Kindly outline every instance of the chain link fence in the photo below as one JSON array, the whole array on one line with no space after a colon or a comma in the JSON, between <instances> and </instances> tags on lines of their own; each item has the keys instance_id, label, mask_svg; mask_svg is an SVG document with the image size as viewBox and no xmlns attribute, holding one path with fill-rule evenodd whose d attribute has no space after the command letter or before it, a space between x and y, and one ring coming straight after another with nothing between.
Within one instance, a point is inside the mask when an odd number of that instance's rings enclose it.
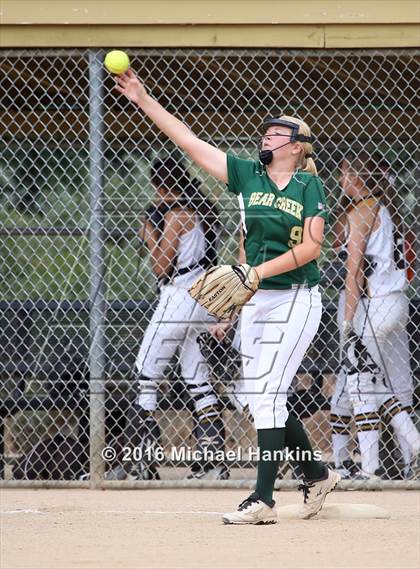
<instances>
[{"instance_id":1,"label":"chain link fence","mask_svg":"<svg viewBox=\"0 0 420 569\"><path fill-rule=\"evenodd\" d=\"M135 485L249 485L255 477L255 434L241 389L241 361L238 329L230 330L225 343L209 345L202 339L212 319L189 314L184 290L207 263L238 263L240 215L236 198L182 155L134 106L115 91L113 78L101 67L105 51L81 50L0 51L0 91L1 285L0 318L1 364L0 441L1 475L7 485L23 480L48 484ZM320 260L324 309L321 327L289 391L289 407L305 424L323 459L340 468L348 486L400 484L408 487L418 480L413 459L418 441L410 426L418 424L420 364L418 246L417 142L419 54L417 50L164 50L129 50L132 66L153 96L184 121L201 138L245 158L256 158L257 140L264 117L281 113L305 119L313 128L315 160L329 200L330 223ZM392 363L401 380L397 387L387 386L388 399L375 421L360 416L339 398L346 389L340 376L338 307L346 264L336 252L332 228L347 206L343 200L343 159L361 155L362 150L375 159L392 193L392 207L404 224L400 264L409 313L393 342L399 360ZM182 224L177 236L177 263L189 271L174 273L166 284L155 277L156 259L151 258L144 229L146 220L159 229L166 218L149 207L156 202L157 190L171 175L190 189L180 207ZM378 467L368 481L361 468L363 461L358 432L379 432ZM203 204L212 199L207 214L218 220L218 240L211 241L194 213L194 190ZM279 473L279 485L294 484L300 474L295 464L283 464ZM146 359L153 361L155 382L144 373ZM389 296L383 318L392 313L395 297ZM202 451L211 448L222 452L204 460ZM170 314L163 312L164 299L173 308ZM199 341L212 352L203 356ZM372 381L382 383L380 369Z\"/></svg>"}]
</instances>

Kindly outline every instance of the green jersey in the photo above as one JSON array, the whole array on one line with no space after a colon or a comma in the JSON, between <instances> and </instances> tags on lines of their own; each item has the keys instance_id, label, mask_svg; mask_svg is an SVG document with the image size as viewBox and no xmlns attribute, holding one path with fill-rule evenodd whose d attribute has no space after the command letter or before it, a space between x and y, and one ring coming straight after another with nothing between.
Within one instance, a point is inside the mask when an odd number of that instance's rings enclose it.
<instances>
[{"instance_id":1,"label":"green jersey","mask_svg":"<svg viewBox=\"0 0 420 569\"><path fill-rule=\"evenodd\" d=\"M325 196L322 184L318 177L306 172L296 171L286 187L280 190L257 161L246 160L227 154L228 176L228 190L238 196L244 231L246 262L253 267L279 256L302 242L305 218L319 216L328 221L328 216ZM303 284L314 286L320 281L320 275L316 260L314 260L292 271L261 280L260 289L287 289Z\"/></svg>"}]
</instances>

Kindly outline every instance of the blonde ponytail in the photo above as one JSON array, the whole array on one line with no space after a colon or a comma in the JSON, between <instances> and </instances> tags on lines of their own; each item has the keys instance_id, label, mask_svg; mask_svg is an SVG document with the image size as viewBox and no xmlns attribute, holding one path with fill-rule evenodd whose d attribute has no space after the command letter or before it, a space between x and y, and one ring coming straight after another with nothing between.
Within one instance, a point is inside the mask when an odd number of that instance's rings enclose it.
<instances>
[{"instance_id":1,"label":"blonde ponytail","mask_svg":"<svg viewBox=\"0 0 420 569\"><path fill-rule=\"evenodd\" d=\"M310 173L317 176L317 169L314 160L312 156L313 148L311 142L300 142L302 149L297 162L296 168L301 171ZM300 119L289 116L283 115L277 118L286 120L295 124L299 126L298 134L302 134L306 136L311 136L311 131L307 123Z\"/></svg>"},{"instance_id":2,"label":"blonde ponytail","mask_svg":"<svg viewBox=\"0 0 420 569\"><path fill-rule=\"evenodd\" d=\"M315 164L314 159L311 157L304 157L303 160L303 167L298 169L302 170L300 171L308 172L314 175L318 175L317 168Z\"/></svg>"}]
</instances>

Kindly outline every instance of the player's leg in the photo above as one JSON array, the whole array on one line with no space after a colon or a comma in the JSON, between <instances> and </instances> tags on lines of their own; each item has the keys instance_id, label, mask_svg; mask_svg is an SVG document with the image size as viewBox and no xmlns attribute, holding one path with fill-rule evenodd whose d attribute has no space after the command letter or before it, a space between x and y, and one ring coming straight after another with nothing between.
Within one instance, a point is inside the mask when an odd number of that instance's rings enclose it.
<instances>
[{"instance_id":1,"label":"player's leg","mask_svg":"<svg viewBox=\"0 0 420 569\"><path fill-rule=\"evenodd\" d=\"M185 294L172 287L167 286L162 288L159 302L144 335L135 364L136 378L138 393L136 399L129 408L127 414L126 440L128 446L141 449L143 457L136 465L126 463L126 470L132 468L132 475L144 478L158 478L157 466L153 460L153 449L160 444L160 430L155 417L158 383L164 376L167 368L178 346L186 334L182 322L189 319L185 303Z\"/></svg>"},{"instance_id":2,"label":"player's leg","mask_svg":"<svg viewBox=\"0 0 420 569\"><path fill-rule=\"evenodd\" d=\"M261 392L251 398L250 405L259 437L260 449L264 452L266 445L269 451L281 450L287 439L293 450L298 447L310 451L311 456L300 463L306 478L320 478L325 472L324 466L312 458L310 445L301 422L291 420L287 423L288 413L286 407L288 389L319 326L322 307L319 293L301 290L285 295L287 300L283 305L273 307L267 314L260 345L260 359L257 371L256 384L260 384ZM271 498L273 485L278 466L275 461L260 461L257 479L257 490ZM295 326L297 321L302 323L300 327ZM277 448L274 438L278 437Z\"/></svg>"},{"instance_id":3,"label":"player's leg","mask_svg":"<svg viewBox=\"0 0 420 569\"><path fill-rule=\"evenodd\" d=\"M397 317L392 325L386 331L387 345L383 353L386 370L386 378L393 392L397 397L404 409L410 411L413 404L413 376L410 365L410 361L409 338L406 326L409 318L409 303L405 293L397 294L397 301L391 300L392 309L396 311Z\"/></svg>"},{"instance_id":4,"label":"player's leg","mask_svg":"<svg viewBox=\"0 0 420 569\"><path fill-rule=\"evenodd\" d=\"M186 292L171 286L164 286L161 291L159 302L150 322L145 331L135 364L135 368L138 390L137 404L147 411L155 411L157 404L157 388L159 380L164 379L165 372L177 348L184 338L186 326L183 322L189 322L192 304L185 305Z\"/></svg>"},{"instance_id":5,"label":"player's leg","mask_svg":"<svg viewBox=\"0 0 420 569\"><path fill-rule=\"evenodd\" d=\"M306 479L313 479L322 478L325 473L325 465L316 457L304 427L302 423L294 414L289 412L285 427L285 445L288 451L292 452L296 462L298 463Z\"/></svg>"},{"instance_id":6,"label":"player's leg","mask_svg":"<svg viewBox=\"0 0 420 569\"><path fill-rule=\"evenodd\" d=\"M190 321L186 323L185 336L180 348L180 358L182 375L194 408L193 413L194 426L193 433L197 441L197 449L203 456L203 460L193 466L190 477L202 479L227 479L229 475L227 468L223 461L217 460L211 460L211 455L215 455L219 451L224 451L225 439L225 432L221 406L216 393L210 379L210 374L208 366L201 353L197 338L200 333L207 329L208 317L206 311L190 297L189 301L193 308Z\"/></svg>"},{"instance_id":7,"label":"player's leg","mask_svg":"<svg viewBox=\"0 0 420 569\"><path fill-rule=\"evenodd\" d=\"M288 414L286 407L288 390L305 354L319 327L322 309L321 296L317 290L308 291L300 289L292 302L292 309L298 313L293 316L305 324L298 334L294 333L294 318L286 316L291 325L283 328L283 339L281 343L285 348L283 353L279 352L280 369L276 370L281 383L275 381L275 374L270 374L271 381L267 390L268 394L275 394L272 400L275 424L282 424L286 412L286 418L284 425L285 443L289 451L293 452L300 467L304 474L304 482L299 488L304 492L304 505L300 514L303 519L308 519L316 515L321 509L327 494L334 489L340 478L338 474L329 470L316 456L302 423L292 414ZM270 396L259 398L257 407L253 412L262 417L263 413L258 406L266 410L264 417L269 413ZM270 318L277 323L283 321L284 313L276 309L270 314ZM272 480L272 473L263 467L261 471L261 480L267 482ZM270 321L265 325L269 337L262 339L270 345L271 332L269 330ZM259 368L259 376L263 375ZM279 464L275 464L276 470Z\"/></svg>"},{"instance_id":8,"label":"player's leg","mask_svg":"<svg viewBox=\"0 0 420 569\"><path fill-rule=\"evenodd\" d=\"M379 467L379 438L380 418L378 410L378 404L376 392L376 384L377 374L362 369L353 373L347 373L347 384L354 411L357 436L361 458L361 465L362 473L367 476L374 476L376 471Z\"/></svg>"},{"instance_id":9,"label":"player's leg","mask_svg":"<svg viewBox=\"0 0 420 569\"><path fill-rule=\"evenodd\" d=\"M243 376L241 379L242 391L249 405L252 398L255 394L255 379L257 375L260 356L258 347L262 338L264 323L264 306L255 302L261 294L257 292L250 303L242 309L240 327L240 339L242 359L242 372ZM255 492L241 503L236 511L223 515L224 524L271 524L277 522L277 513L274 508L275 504L272 499L264 498ZM278 438L274 437L275 447L282 438L284 447L284 429L281 429ZM256 444L260 444L259 438Z\"/></svg>"},{"instance_id":10,"label":"player's leg","mask_svg":"<svg viewBox=\"0 0 420 569\"><path fill-rule=\"evenodd\" d=\"M409 414L404 408L397 394L396 388L401 390L402 385L411 383L410 378L409 356L407 352L407 346L403 347L397 339L404 334L408 313L408 301L403 293L393 293L385 297L372 299L364 304L367 314L368 325L364 328L363 341L372 357L381 368L383 375L376 384L381 417L393 428L403 454L408 462L420 452L420 436ZM409 400L408 396L404 394L405 401ZM401 380L398 376L402 376Z\"/></svg>"},{"instance_id":11,"label":"player's leg","mask_svg":"<svg viewBox=\"0 0 420 569\"><path fill-rule=\"evenodd\" d=\"M299 488L304 492L304 505L300 515L304 519L308 519L316 515L320 511L328 493L332 491L340 479L340 475L328 469L318 458L313 451L310 441L302 424L293 414L289 414L285 423L285 442L288 450L293 452L300 467L304 474L304 482ZM304 356L318 329L320 323L322 307L320 294L317 290L307 291L303 290L299 292L292 305L300 312L299 317L304 319L304 326L299 337L294 342L292 351L288 350L290 354L289 362L296 357L295 363L288 369L290 363L285 365L284 378L289 374L289 379L284 386L280 385L276 392L276 399L282 398L281 407L285 407L287 399L287 391L290 384L299 367ZM289 335L290 330L285 330L285 334Z\"/></svg>"},{"instance_id":12,"label":"player's leg","mask_svg":"<svg viewBox=\"0 0 420 569\"><path fill-rule=\"evenodd\" d=\"M409 312L408 300L405 295L399 295L398 303L400 305L398 322L392 327L387 336L387 345L384 351L384 358L386 370L386 378L401 407L401 411L406 412L414 425L414 418L412 410L413 400L413 375L410 366L409 340L406 325L408 320ZM411 472L410 466L414 457L412 445L402 433L397 428L396 435L404 463L404 475L409 476ZM398 423L403 420L404 414L393 420Z\"/></svg>"},{"instance_id":13,"label":"player's leg","mask_svg":"<svg viewBox=\"0 0 420 569\"><path fill-rule=\"evenodd\" d=\"M286 407L288 389L305 353L319 326L321 315L321 298L317 291L298 290L279 293L275 291L259 291L253 298L254 307L245 306L242 315L242 349L245 359L247 355L251 357L250 364L244 361L244 375L249 388L248 400L257 431L259 453L256 492L233 513L224 516L225 523L264 523L265 518L269 524L275 520L274 505L272 494L287 430L297 446L310 446L302 425L296 421L286 425L288 414ZM327 492L331 490L339 479L339 475L334 475L334 484L331 479L330 474L323 464L313 459L312 449L310 447L310 458L303 467L307 478L305 488L305 517L309 517L319 511ZM320 492L318 499L321 504L316 506L314 498L317 492L312 493L311 488L317 486ZM314 508L314 513L309 514L310 508Z\"/></svg>"},{"instance_id":14,"label":"player's leg","mask_svg":"<svg viewBox=\"0 0 420 569\"><path fill-rule=\"evenodd\" d=\"M379 439L380 419L378 411L379 407L377 396L377 379L381 374L381 370L366 350L366 346L358 342L358 349L354 351L357 355L352 362L353 368L346 373L346 386L353 409L361 460L362 475L369 477L375 476L375 471L379 468ZM362 338L367 326L367 317L362 298L358 304L353 321L356 333Z\"/></svg>"}]
</instances>

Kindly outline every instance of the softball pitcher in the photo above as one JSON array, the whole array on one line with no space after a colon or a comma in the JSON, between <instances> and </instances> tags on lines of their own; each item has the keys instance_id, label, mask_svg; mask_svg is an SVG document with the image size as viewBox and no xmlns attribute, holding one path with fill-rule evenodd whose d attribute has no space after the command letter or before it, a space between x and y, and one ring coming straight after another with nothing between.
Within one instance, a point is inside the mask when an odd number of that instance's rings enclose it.
<instances>
[{"instance_id":1,"label":"softball pitcher","mask_svg":"<svg viewBox=\"0 0 420 569\"><path fill-rule=\"evenodd\" d=\"M276 523L277 516L272 494L280 460L280 451L287 445L290 451L307 450L306 460L299 461L306 479L301 487L304 493L303 518L311 518L319 512L327 495L336 485L341 477L315 458L303 427L286 409L287 390L319 326L322 307L318 284L320 278L316 260L319 255L327 216L324 192L313 161L310 129L303 121L287 116L271 119L264 124L259 161L243 160L222 151L210 144L197 138L188 127L168 112L150 95L131 69L116 78L117 90L132 101L176 144L189 154L191 158L207 172L228 185L229 190L238 196L244 229L246 258L260 282L259 288L249 304L245 305L241 317L241 349L249 358L244 367L244 375L249 384L248 400L257 431L260 454L256 491L238 506L236 511L223 516L224 523L249 524Z\"/></svg>"},{"instance_id":2,"label":"softball pitcher","mask_svg":"<svg viewBox=\"0 0 420 569\"><path fill-rule=\"evenodd\" d=\"M215 262L220 229L215 207L199 190L196 181L191 179L183 167L172 157L153 162L151 180L156 190L155 204L148 210L142 236L150 251L152 268L158 279L160 292L158 305L145 332L136 361L136 375L139 392L136 402L129 410L127 421L127 437L133 446L152 449L159 439L160 432L154 414L157 407L157 383L162 379L174 354L178 349L182 375L194 407L195 434L199 451L205 447L214 452L223 450L224 440L224 429L220 405L209 379L209 370L200 353L197 337L214 321L188 294L188 288L202 271ZM224 465L204 463L194 465L191 477L225 479L229 475ZM140 464L142 478L159 478L155 462L151 460Z\"/></svg>"},{"instance_id":3,"label":"softball pitcher","mask_svg":"<svg viewBox=\"0 0 420 569\"><path fill-rule=\"evenodd\" d=\"M333 228L336 235L335 245L347 251L347 273L344 290L339 294L338 321L345 350L351 352L339 373L331 405L331 421L333 448L336 467L344 477L373 477L379 466L379 432L381 420L393 427L402 453L407 473L411 462L420 449L420 436L409 415L413 401L413 385L406 325L408 320L408 301L405 291L408 285L404 241L404 226L392 199L392 187L387 179L379 157L373 158L364 152L358 155L349 155L342 163L340 180L347 206ZM362 474L356 473L349 452L350 433L349 427L353 411L361 457Z\"/></svg>"}]
</instances>

